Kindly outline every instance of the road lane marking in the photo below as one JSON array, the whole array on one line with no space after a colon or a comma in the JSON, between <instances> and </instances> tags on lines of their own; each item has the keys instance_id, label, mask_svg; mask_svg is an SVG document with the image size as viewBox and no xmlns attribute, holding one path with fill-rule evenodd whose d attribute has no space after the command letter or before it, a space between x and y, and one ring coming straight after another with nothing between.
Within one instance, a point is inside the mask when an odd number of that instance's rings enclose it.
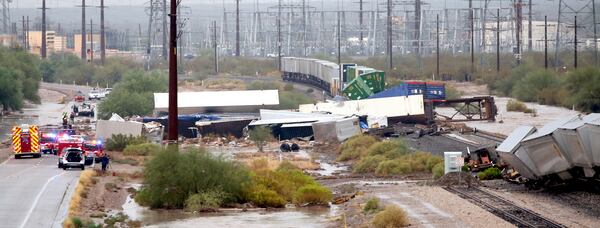
<instances>
[{"instance_id":1,"label":"road lane marking","mask_svg":"<svg viewBox=\"0 0 600 228\"><path fill-rule=\"evenodd\" d=\"M44 185L40 191L37 195L31 207L27 213L26 216L21 225L20 228L24 228L28 221L35 208L39 202L40 199L43 194L50 183L51 182L58 177L59 177L67 173L67 172L64 171L54 176L47 180L47 181Z\"/></svg>"}]
</instances>

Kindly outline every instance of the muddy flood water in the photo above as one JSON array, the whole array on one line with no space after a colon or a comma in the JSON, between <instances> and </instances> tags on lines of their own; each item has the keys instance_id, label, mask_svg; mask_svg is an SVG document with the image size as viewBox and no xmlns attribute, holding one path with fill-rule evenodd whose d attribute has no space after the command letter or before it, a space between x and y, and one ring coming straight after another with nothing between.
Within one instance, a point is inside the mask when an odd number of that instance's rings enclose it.
<instances>
[{"instance_id":1,"label":"muddy flood water","mask_svg":"<svg viewBox=\"0 0 600 228\"><path fill-rule=\"evenodd\" d=\"M326 227L335 215L337 207L333 206L331 208L323 207L295 208L290 208L278 210L261 211L233 212L205 213L200 214L188 213L181 210L150 210L139 205L129 197L123 206L124 212L130 219L142 221L143 225L149 227L181 227L185 228L190 227L234 227L255 228L306 227Z\"/></svg>"}]
</instances>

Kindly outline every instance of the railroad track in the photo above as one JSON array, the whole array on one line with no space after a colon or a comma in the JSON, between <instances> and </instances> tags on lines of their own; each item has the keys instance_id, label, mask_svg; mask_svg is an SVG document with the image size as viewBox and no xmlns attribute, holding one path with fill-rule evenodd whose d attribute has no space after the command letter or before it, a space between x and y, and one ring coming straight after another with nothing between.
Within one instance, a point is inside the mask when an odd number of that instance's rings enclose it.
<instances>
[{"instance_id":1,"label":"railroad track","mask_svg":"<svg viewBox=\"0 0 600 228\"><path fill-rule=\"evenodd\" d=\"M536 227L559 228L565 227L565 226L544 217L532 211L517 205L507 200L482 190L476 187L444 187L444 189L463 198L468 200L473 203L492 213L510 223L520 227Z\"/></svg>"}]
</instances>

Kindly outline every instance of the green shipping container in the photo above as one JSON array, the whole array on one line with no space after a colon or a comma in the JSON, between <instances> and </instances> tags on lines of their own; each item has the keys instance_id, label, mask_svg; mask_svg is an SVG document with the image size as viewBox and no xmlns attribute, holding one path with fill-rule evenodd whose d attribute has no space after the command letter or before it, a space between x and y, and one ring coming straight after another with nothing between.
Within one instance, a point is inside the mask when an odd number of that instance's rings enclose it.
<instances>
[{"instance_id":1,"label":"green shipping container","mask_svg":"<svg viewBox=\"0 0 600 228\"><path fill-rule=\"evenodd\" d=\"M342 92L347 97L352 100L357 100L367 98L373 94L372 90L371 90L367 84L362 78L358 77L351 81Z\"/></svg>"},{"instance_id":2,"label":"green shipping container","mask_svg":"<svg viewBox=\"0 0 600 228\"><path fill-rule=\"evenodd\" d=\"M359 76L363 74L374 72L376 72L376 70L375 69L362 66L352 66L347 68L347 73L346 78L347 76L347 81L350 82Z\"/></svg>"},{"instance_id":3,"label":"green shipping container","mask_svg":"<svg viewBox=\"0 0 600 228\"><path fill-rule=\"evenodd\" d=\"M372 72L366 73L359 76L361 78L362 78L367 85L371 90L372 93L377 93L381 92L385 90L385 72L381 71L374 71Z\"/></svg>"}]
</instances>

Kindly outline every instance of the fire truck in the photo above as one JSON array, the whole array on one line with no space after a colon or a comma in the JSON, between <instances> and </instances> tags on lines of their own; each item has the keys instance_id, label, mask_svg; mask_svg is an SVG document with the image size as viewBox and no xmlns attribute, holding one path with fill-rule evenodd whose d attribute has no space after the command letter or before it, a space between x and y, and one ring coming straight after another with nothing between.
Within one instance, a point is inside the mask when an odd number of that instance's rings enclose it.
<instances>
[{"instance_id":1,"label":"fire truck","mask_svg":"<svg viewBox=\"0 0 600 228\"><path fill-rule=\"evenodd\" d=\"M13 127L12 132L12 141L15 159L19 159L23 156L28 156L30 155L36 158L42 157L41 156L39 141L40 137L37 125L32 125L30 126L25 124L21 126L17 126Z\"/></svg>"}]
</instances>

